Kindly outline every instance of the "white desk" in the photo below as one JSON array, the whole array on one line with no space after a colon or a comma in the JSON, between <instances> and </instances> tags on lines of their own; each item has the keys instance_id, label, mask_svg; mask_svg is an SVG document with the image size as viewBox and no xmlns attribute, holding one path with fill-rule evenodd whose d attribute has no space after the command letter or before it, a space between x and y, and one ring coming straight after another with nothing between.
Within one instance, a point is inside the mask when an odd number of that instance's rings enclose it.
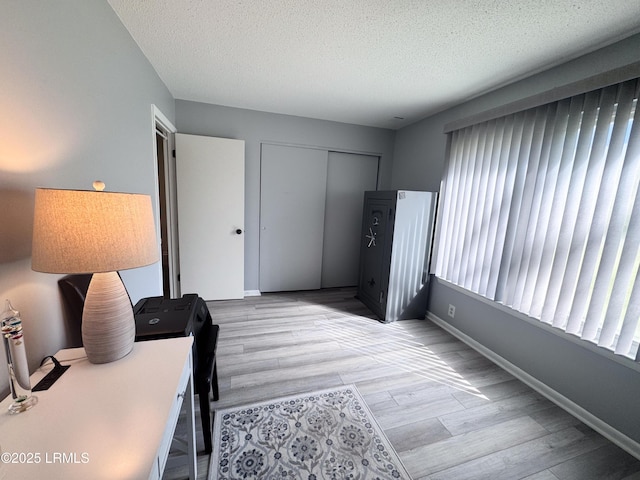
<instances>
[{"instance_id":1,"label":"white desk","mask_svg":"<svg viewBox=\"0 0 640 480\"><path fill-rule=\"evenodd\" d=\"M0 402L0 461L0 480L29 479L156 479L162 476L183 399L187 400L189 469L191 479L196 479L196 462L192 375L192 336L134 343L134 350L125 357L112 363L96 365L88 362L82 348L61 350L55 356L62 364L71 366L49 390L37 392L38 404L28 411L15 415L7 414L10 398ZM30 377L33 387L51 368L49 363ZM8 454L21 454L12 456L17 463L6 463Z\"/></svg>"}]
</instances>

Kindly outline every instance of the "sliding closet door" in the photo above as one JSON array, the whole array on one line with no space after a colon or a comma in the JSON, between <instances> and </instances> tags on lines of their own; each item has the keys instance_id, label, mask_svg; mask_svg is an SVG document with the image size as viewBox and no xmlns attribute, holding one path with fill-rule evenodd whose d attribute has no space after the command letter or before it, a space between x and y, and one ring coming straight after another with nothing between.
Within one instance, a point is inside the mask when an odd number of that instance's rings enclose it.
<instances>
[{"instance_id":1,"label":"sliding closet door","mask_svg":"<svg viewBox=\"0 0 640 480\"><path fill-rule=\"evenodd\" d=\"M261 154L260 256L260 291L265 292L316 289L320 288L321 280L326 187L327 179L327 151L307 148L263 144Z\"/></svg>"},{"instance_id":2,"label":"sliding closet door","mask_svg":"<svg viewBox=\"0 0 640 480\"><path fill-rule=\"evenodd\" d=\"M329 152L324 231L324 245L321 284L322 288L351 286L357 286L359 273L360 241L363 211L364 191L377 190L378 157L365 155L336 152Z\"/></svg>"}]
</instances>

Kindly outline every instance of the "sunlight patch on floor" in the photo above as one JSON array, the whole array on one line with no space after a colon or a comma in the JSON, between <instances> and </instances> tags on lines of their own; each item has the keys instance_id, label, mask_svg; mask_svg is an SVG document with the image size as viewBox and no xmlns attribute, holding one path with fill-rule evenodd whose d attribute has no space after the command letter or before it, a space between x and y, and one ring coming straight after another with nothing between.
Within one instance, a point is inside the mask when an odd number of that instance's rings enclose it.
<instances>
[{"instance_id":1,"label":"sunlight patch on floor","mask_svg":"<svg viewBox=\"0 0 640 480\"><path fill-rule=\"evenodd\" d=\"M335 340L344 348L355 350L369 357L378 364L395 366L403 370L484 399L489 399L445 361L421 342L415 340L412 334L405 332L401 323L383 324L374 324L375 320L354 316L342 318L334 318L316 322L319 324L326 323L326 336Z\"/></svg>"}]
</instances>

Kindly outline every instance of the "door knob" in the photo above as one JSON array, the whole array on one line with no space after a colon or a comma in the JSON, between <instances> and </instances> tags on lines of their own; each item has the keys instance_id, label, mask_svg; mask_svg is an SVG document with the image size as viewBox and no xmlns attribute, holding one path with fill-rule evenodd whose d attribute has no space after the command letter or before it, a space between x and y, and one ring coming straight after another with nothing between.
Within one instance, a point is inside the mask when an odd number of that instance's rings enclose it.
<instances>
[{"instance_id":1,"label":"door knob","mask_svg":"<svg viewBox=\"0 0 640 480\"><path fill-rule=\"evenodd\" d=\"M238 228L235 232L239 235L242 234L242 230Z\"/></svg>"}]
</instances>

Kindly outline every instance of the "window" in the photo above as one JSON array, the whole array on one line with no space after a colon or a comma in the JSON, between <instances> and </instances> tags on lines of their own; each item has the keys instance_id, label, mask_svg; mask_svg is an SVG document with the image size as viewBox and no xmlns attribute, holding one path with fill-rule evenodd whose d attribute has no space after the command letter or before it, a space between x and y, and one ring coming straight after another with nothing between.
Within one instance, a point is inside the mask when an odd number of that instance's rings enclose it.
<instances>
[{"instance_id":1,"label":"window","mask_svg":"<svg viewBox=\"0 0 640 480\"><path fill-rule=\"evenodd\" d=\"M640 338L640 197L638 189L640 178L640 120L635 122L640 82L636 79L467 127L451 133L448 165L442 180L435 273L438 277L621 355L635 359Z\"/></svg>"}]
</instances>

